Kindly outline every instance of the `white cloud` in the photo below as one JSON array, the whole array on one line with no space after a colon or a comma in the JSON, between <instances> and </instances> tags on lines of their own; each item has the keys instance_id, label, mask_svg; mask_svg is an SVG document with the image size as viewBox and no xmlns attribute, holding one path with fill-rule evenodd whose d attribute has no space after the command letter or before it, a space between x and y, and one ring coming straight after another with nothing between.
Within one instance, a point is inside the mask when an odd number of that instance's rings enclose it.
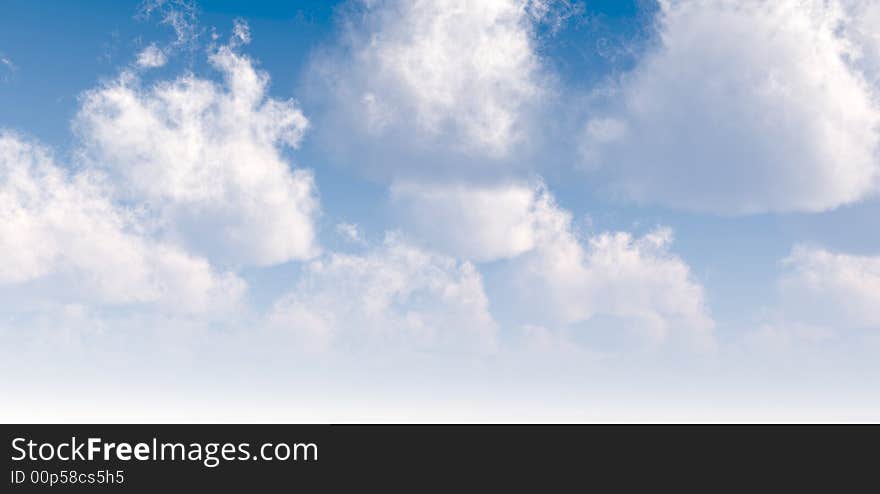
<instances>
[{"instance_id":1,"label":"white cloud","mask_svg":"<svg viewBox=\"0 0 880 494\"><path fill-rule=\"evenodd\" d=\"M813 362L822 362L832 365L846 365L866 357L873 358L878 342L876 330L880 329L880 256L856 255L808 245L796 245L788 256L780 262L782 270L778 280L779 304L763 315L758 328L744 333L742 342L747 349L775 357L805 356Z\"/></svg>"},{"instance_id":2,"label":"white cloud","mask_svg":"<svg viewBox=\"0 0 880 494\"><path fill-rule=\"evenodd\" d=\"M136 60L136 64L140 67L145 68L155 68L163 66L167 63L167 58L164 52L154 44L150 44L139 53Z\"/></svg>"},{"instance_id":3,"label":"white cloud","mask_svg":"<svg viewBox=\"0 0 880 494\"><path fill-rule=\"evenodd\" d=\"M392 188L392 198L405 214L407 227L425 244L463 258L484 261L507 259L522 296L518 311L531 327L571 325L588 321L600 315L625 320L624 326L634 329L652 343L679 340L700 348L711 348L713 322L706 309L702 287L694 281L686 263L669 252L672 239L670 230L659 229L640 238L622 232L597 234L582 241L572 227L571 214L558 206L543 184L510 183L483 186L454 184L419 185L412 183L399 183Z\"/></svg>"},{"instance_id":4,"label":"white cloud","mask_svg":"<svg viewBox=\"0 0 880 494\"><path fill-rule=\"evenodd\" d=\"M319 208L312 172L303 169L291 170L282 148L297 148L309 122L292 100L284 101L266 97L269 75L254 68L253 61L225 46L211 53L209 63L225 77L222 84L190 75L144 87L137 75L125 71L118 79L85 93L75 126L83 143L82 155L89 164L106 172L117 184L121 198L142 204L161 218L169 236L184 243L189 248L221 262L270 265L297 259L308 259L317 254L314 220Z\"/></svg>"},{"instance_id":5,"label":"white cloud","mask_svg":"<svg viewBox=\"0 0 880 494\"><path fill-rule=\"evenodd\" d=\"M391 187L391 200L409 230L428 245L461 258L484 261L515 257L534 248L536 240L538 198L543 189L520 183L488 185L464 184L428 184L416 182L398 182Z\"/></svg>"},{"instance_id":6,"label":"white cloud","mask_svg":"<svg viewBox=\"0 0 880 494\"><path fill-rule=\"evenodd\" d=\"M382 245L362 255L333 254L307 264L295 289L276 304L268 319L270 327L288 334L303 346L315 349L340 348L352 350L381 348L387 351L396 348L487 350L494 348L497 328L488 310L488 301L484 292L481 276L471 264L428 252L408 244L397 235L391 233Z\"/></svg>"},{"instance_id":7,"label":"white cloud","mask_svg":"<svg viewBox=\"0 0 880 494\"><path fill-rule=\"evenodd\" d=\"M878 125L880 121L877 80L880 43L874 26L865 20L880 15L874 2L847 0L744 0L664 0L658 15L659 45L647 53L631 73L624 75L610 95L610 111L596 109L583 134L583 154L588 167L600 167L611 176L615 190L625 197L642 202L654 202L692 210L731 213L751 213L765 211L821 211L863 199L876 191L880 174Z\"/></svg>"},{"instance_id":8,"label":"white cloud","mask_svg":"<svg viewBox=\"0 0 880 494\"><path fill-rule=\"evenodd\" d=\"M714 347L713 331L714 323L708 313L702 287L694 281L688 265L669 251L671 233L662 228L637 239L626 232L604 233L588 238L585 245L580 243L570 227L570 214L552 208L545 213L551 221L536 249L519 260L517 275L526 302L550 325L566 325L586 322L597 317L615 318L623 321L622 325L653 346L665 343L673 343L699 350L708 350Z\"/></svg>"},{"instance_id":9,"label":"white cloud","mask_svg":"<svg viewBox=\"0 0 880 494\"><path fill-rule=\"evenodd\" d=\"M789 317L834 329L869 328L880 329L880 256L860 256L834 252L815 247L797 246L783 262L785 270L780 282L783 299L783 307Z\"/></svg>"},{"instance_id":10,"label":"white cloud","mask_svg":"<svg viewBox=\"0 0 880 494\"><path fill-rule=\"evenodd\" d=\"M192 256L174 246L150 240L145 234L135 212L121 208L110 201L107 189L98 175L87 173L71 175L55 165L47 150L4 131L0 137L0 285L44 282L36 288L43 299L60 290L68 297L89 302L116 304L151 303L167 308L189 312L221 311L235 306L246 288L244 282L232 274L221 274L214 271L206 260Z\"/></svg>"},{"instance_id":11,"label":"white cloud","mask_svg":"<svg viewBox=\"0 0 880 494\"><path fill-rule=\"evenodd\" d=\"M840 28L843 37L850 40L850 52L849 62L863 72L868 81L875 89L880 86L880 33L876 28L880 19L880 3L863 0L839 0L846 15Z\"/></svg>"},{"instance_id":12,"label":"white cloud","mask_svg":"<svg viewBox=\"0 0 880 494\"><path fill-rule=\"evenodd\" d=\"M417 144L457 150L466 154L498 158L507 156L529 133L528 115L547 90L547 81L535 48L534 23L557 13L555 9L539 9L541 2L521 0L489 0L478 2L464 0L360 1L346 19L346 29L338 51L316 66L316 84L332 93L330 105L336 117L371 140L385 136L396 146Z\"/></svg>"}]
</instances>

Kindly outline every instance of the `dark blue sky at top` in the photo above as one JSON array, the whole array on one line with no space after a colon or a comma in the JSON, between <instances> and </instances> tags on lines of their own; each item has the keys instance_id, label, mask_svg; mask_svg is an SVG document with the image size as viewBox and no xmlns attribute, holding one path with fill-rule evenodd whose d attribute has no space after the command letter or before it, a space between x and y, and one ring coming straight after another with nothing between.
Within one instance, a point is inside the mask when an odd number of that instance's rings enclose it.
<instances>
[{"instance_id":1,"label":"dark blue sky at top","mask_svg":"<svg viewBox=\"0 0 880 494\"><path fill-rule=\"evenodd\" d=\"M0 0L0 53L15 63L16 69L0 92L0 114L4 126L22 129L51 144L63 147L70 142L69 121L76 110L76 96L102 79L116 76L120 66L129 63L140 48L153 41L168 41L172 36L171 29L154 21L135 18L141 2L137 0L92 0L86 3L57 0ZM343 2L296 0L271 1L214 0L198 3L199 21L203 29L216 28L218 33L226 35L236 17L249 21L254 40L247 50L272 76L272 95L296 98L296 88L304 65L314 49L331 40L335 30L336 11ZM646 36L654 1L640 0L587 0L582 15L570 18L557 33L541 33L541 53L561 75L573 83L593 83L611 70L622 68L634 60L632 53ZM183 60L173 60L168 70L175 71L175 63L187 63Z\"/></svg>"}]
</instances>

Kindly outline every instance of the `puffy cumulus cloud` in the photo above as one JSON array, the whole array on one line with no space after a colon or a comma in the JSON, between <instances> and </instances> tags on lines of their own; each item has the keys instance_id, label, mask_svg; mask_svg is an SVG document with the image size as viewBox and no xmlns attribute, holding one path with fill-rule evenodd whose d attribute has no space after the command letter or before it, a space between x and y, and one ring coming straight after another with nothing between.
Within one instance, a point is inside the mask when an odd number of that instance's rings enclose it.
<instances>
[{"instance_id":1,"label":"puffy cumulus cloud","mask_svg":"<svg viewBox=\"0 0 880 494\"><path fill-rule=\"evenodd\" d=\"M536 187L523 183L508 183L489 185L466 184L460 183L444 184L413 182L396 182L391 189L391 200L406 226L407 230L426 243L458 257L480 261L487 261L515 257L534 248L540 214L538 197L542 194L543 187Z\"/></svg>"},{"instance_id":2,"label":"puffy cumulus cloud","mask_svg":"<svg viewBox=\"0 0 880 494\"><path fill-rule=\"evenodd\" d=\"M82 155L91 166L101 169L118 184L120 198L143 204L164 221L168 235L197 251L221 262L266 265L310 258L317 254L314 220L319 208L312 172L300 169L292 170L284 155L284 147L297 148L309 122L294 102L266 97L269 75L256 69L249 58L224 45L212 52L208 61L225 77L220 84L191 74L145 87L137 75L126 71L119 78L85 93L75 124L83 144ZM246 28L237 24L236 40L245 41Z\"/></svg>"},{"instance_id":3,"label":"puffy cumulus cloud","mask_svg":"<svg viewBox=\"0 0 880 494\"><path fill-rule=\"evenodd\" d=\"M641 337L651 346L667 343L704 351L714 348L713 330L714 324L708 312L702 287L693 279L688 264L669 252L671 233L662 228L638 238L626 232L603 233L588 238L584 244L580 242L570 226L570 215L566 212L549 210L546 214L551 223L547 224L535 249L520 259L516 275L523 293L542 318L551 325L568 325L608 319L621 321L620 327Z\"/></svg>"},{"instance_id":4,"label":"puffy cumulus cloud","mask_svg":"<svg viewBox=\"0 0 880 494\"><path fill-rule=\"evenodd\" d=\"M48 151L7 132L0 134L0 286L42 283L36 289L44 295L58 291L62 285L68 287L64 296L91 302L113 304L155 304L164 308L197 313L220 310L235 306L245 289L245 283L234 275L215 272L206 260L193 256L174 246L150 240L134 212L115 205L109 198L110 194L100 177L91 173L72 175L55 165Z\"/></svg>"},{"instance_id":5,"label":"puffy cumulus cloud","mask_svg":"<svg viewBox=\"0 0 880 494\"><path fill-rule=\"evenodd\" d=\"M829 365L843 366L862 361L873 361L880 339L876 330L880 329L880 256L860 255L838 252L815 246L796 245L787 257L781 261L781 273L778 280L779 303L763 314L757 328L743 333L742 342L746 349L776 357L790 357L801 355L808 357L811 363L822 362Z\"/></svg>"},{"instance_id":6,"label":"puffy cumulus cloud","mask_svg":"<svg viewBox=\"0 0 880 494\"><path fill-rule=\"evenodd\" d=\"M834 252L815 247L797 246L783 262L784 272L780 281L784 310L789 318L833 329L871 328L880 329L880 256L860 256Z\"/></svg>"},{"instance_id":7,"label":"puffy cumulus cloud","mask_svg":"<svg viewBox=\"0 0 880 494\"><path fill-rule=\"evenodd\" d=\"M472 264L429 252L409 244L398 235L389 234L383 244L360 255L333 254L307 264L295 289L277 302L268 318L269 326L290 336L305 348L318 349L399 348L446 349L489 351L495 346L497 326L489 312L481 276Z\"/></svg>"},{"instance_id":8,"label":"puffy cumulus cloud","mask_svg":"<svg viewBox=\"0 0 880 494\"><path fill-rule=\"evenodd\" d=\"M669 252L672 238L670 230L660 229L639 238L624 232L597 234L584 239L573 228L571 214L559 206L543 184L538 182L488 185L432 184L398 183L392 189L392 198L404 213L409 230L422 241L444 252L479 261L507 259L506 267L527 304L519 304L519 315L535 333L546 334L546 327L566 327L600 318L616 318L652 343L679 340L698 348L709 348L713 345L712 331L714 324L706 308L702 287L694 281L687 264Z\"/></svg>"},{"instance_id":9,"label":"puffy cumulus cloud","mask_svg":"<svg viewBox=\"0 0 880 494\"><path fill-rule=\"evenodd\" d=\"M329 101L330 120L354 130L373 146L379 137L387 137L391 146L413 145L458 151L465 155L499 158L507 157L530 133L529 114L547 91L548 81L536 52L535 24L552 18L551 23L561 19L558 8L550 8L551 1L517 0L489 0L478 2L463 0L355 1L349 10L338 50L316 64L313 76Z\"/></svg>"},{"instance_id":10,"label":"puffy cumulus cloud","mask_svg":"<svg viewBox=\"0 0 880 494\"><path fill-rule=\"evenodd\" d=\"M610 176L618 194L637 201L660 203L684 209L738 214L766 211L822 211L872 195L878 185L878 127L880 112L877 99L878 41L875 27L865 20L878 16L875 2L848 0L708 0L663 0L657 20L660 35L656 47L648 52L633 71L612 86L605 110L596 109L583 132L582 149L588 167L599 167Z\"/></svg>"}]
</instances>

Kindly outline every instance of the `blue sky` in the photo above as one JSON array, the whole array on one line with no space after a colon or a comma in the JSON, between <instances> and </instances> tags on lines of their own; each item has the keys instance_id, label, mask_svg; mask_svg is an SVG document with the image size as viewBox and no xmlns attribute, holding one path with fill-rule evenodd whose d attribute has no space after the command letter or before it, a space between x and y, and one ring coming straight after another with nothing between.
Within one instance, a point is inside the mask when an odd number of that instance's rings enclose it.
<instances>
[{"instance_id":1,"label":"blue sky","mask_svg":"<svg viewBox=\"0 0 880 494\"><path fill-rule=\"evenodd\" d=\"M855 0L763 2L494 0L478 7L457 1L244 2L100 1L86 3L4 0L0 5L0 124L3 136L0 200L6 201L7 266L0 265L4 345L62 367L94 371L74 362L122 358L179 360L253 359L287 376L285 351L306 361L334 358L346 376L368 354L394 397L408 386L400 376L427 354L426 381L441 381L456 404L454 389L470 375L444 372L465 359L487 368L486 387L515 378L541 387L548 380L577 383L601 375L625 389L643 378L633 367L671 373L680 392L691 387L750 389L746 368L779 369L779 382L825 389L805 376L831 365L858 398L878 344L880 269L877 190L880 185L880 46L868 23L880 15L872 2ZM325 384L345 397L345 379L323 365L314 370L308 386ZM713 369L719 382L676 374L682 360ZM266 380L267 393L303 384L288 377ZM544 364L559 359L574 362L553 374ZM510 368L540 369L541 380ZM657 408L679 410L671 398ZM580 407L560 400L559 411Z\"/></svg>"}]
</instances>

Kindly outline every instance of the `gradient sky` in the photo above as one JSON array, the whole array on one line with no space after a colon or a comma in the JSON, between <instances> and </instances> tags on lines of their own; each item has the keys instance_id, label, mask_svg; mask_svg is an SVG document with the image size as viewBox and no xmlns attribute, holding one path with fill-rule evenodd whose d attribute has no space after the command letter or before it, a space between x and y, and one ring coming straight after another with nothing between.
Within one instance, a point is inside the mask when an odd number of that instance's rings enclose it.
<instances>
[{"instance_id":1,"label":"gradient sky","mask_svg":"<svg viewBox=\"0 0 880 494\"><path fill-rule=\"evenodd\" d=\"M47 398L63 386L76 396L112 391L127 404L99 416L108 420L495 420L876 420L877 331L880 327L880 206L880 38L875 34L880 8L868 0L701 1L427 0L196 2L164 0L75 2L0 0L0 353L5 354L6 396L22 396L8 408L8 419L26 417L37 404L81 418L94 416L96 406ZM158 396L177 404L178 412L143 405ZM299 396L310 396L314 407L290 409ZM251 408L228 397L253 393Z\"/></svg>"}]
</instances>

